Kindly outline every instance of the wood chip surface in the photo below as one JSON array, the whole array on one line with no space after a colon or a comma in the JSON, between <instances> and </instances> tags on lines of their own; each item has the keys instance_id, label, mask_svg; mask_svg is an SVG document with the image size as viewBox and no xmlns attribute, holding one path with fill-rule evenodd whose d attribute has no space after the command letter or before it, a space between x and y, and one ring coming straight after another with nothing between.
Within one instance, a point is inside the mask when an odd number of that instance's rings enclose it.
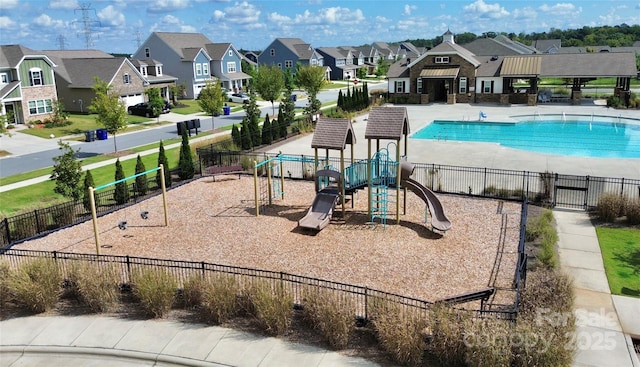
<instances>
[{"instance_id":1,"label":"wood chip surface","mask_svg":"<svg viewBox=\"0 0 640 367\"><path fill-rule=\"evenodd\" d=\"M331 224L319 233L298 228L297 221L305 215L315 196L313 182L285 180L284 199L274 199L271 206L262 207L261 216L255 216L254 180L250 176L230 176L216 178L203 178L169 191L167 195L169 226L165 227L162 200L160 195L98 219L102 254L123 255L164 259L198 261L284 272L372 288L429 301L484 288L488 285L511 288L516 265L520 215L520 203L450 195L438 195L453 227L443 235L432 232L425 218L426 204L409 191L406 196L406 214L402 215L403 193L400 197L400 224L396 225L395 204L391 202L386 226L367 224L367 190L361 190L345 207L345 219L341 218L341 208L337 207ZM89 221L16 246L13 248L96 254L93 223ZM127 230L117 229L119 221L128 221ZM149 219L142 220L140 211L149 211ZM391 200L395 201L396 190L391 189Z\"/></svg>"}]
</instances>

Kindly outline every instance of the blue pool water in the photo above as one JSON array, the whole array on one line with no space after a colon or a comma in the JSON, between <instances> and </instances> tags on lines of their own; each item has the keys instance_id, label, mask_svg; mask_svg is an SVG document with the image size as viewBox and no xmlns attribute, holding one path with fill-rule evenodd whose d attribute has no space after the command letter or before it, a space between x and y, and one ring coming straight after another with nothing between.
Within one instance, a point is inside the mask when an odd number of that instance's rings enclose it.
<instances>
[{"instance_id":1,"label":"blue pool water","mask_svg":"<svg viewBox=\"0 0 640 367\"><path fill-rule=\"evenodd\" d=\"M497 123L482 121L475 122L435 121L411 136L413 138L446 141L490 142L507 147L535 152L571 156L617 158L640 158L640 124L636 123L607 122L603 121L589 121L589 117L585 117L586 121L568 121L558 120L524 121L513 123Z\"/></svg>"}]
</instances>

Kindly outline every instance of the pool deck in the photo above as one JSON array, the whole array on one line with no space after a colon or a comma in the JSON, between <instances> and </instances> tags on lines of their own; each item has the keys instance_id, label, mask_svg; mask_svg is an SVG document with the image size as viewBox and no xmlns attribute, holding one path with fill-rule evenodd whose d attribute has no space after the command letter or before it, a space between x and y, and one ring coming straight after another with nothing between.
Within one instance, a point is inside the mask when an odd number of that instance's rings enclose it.
<instances>
[{"instance_id":1,"label":"pool deck","mask_svg":"<svg viewBox=\"0 0 640 367\"><path fill-rule=\"evenodd\" d=\"M422 140L409 138L408 147L408 159L413 162L428 163L537 172L550 172L568 174L608 177L622 177L632 179L640 179L640 158L597 158L575 157L537 153L508 148L492 143L484 143ZM605 106L587 103L579 106L548 104L533 106L516 105L508 106L497 106L493 104L453 104L403 105L407 108L411 132L415 132L434 120L477 120L481 110L487 115L487 121L514 121L514 116L541 114L551 114L560 115L565 114L599 115L625 118L640 119L640 110L620 110L610 109ZM353 126L356 136L354 148L355 159L367 157L367 142L364 137L367 114L357 117ZM312 133L275 148L287 154L306 154L313 155L314 151L311 147ZM349 158L350 148L346 147L345 157ZM330 156L338 156L340 152L330 151ZM388 142L384 141L381 147L385 147ZM272 148L268 152L278 152ZM375 153L375 145L371 149ZM324 157L324 150L320 155Z\"/></svg>"}]
</instances>

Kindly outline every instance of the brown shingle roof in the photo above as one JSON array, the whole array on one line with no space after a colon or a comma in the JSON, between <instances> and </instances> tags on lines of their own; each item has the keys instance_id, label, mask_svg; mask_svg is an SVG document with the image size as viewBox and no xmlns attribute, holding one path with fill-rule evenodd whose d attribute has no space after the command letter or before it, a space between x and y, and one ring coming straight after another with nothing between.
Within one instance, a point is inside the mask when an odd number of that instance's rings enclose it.
<instances>
[{"instance_id":1,"label":"brown shingle roof","mask_svg":"<svg viewBox=\"0 0 640 367\"><path fill-rule=\"evenodd\" d=\"M350 119L341 119L320 117L315 128L311 146L312 148L341 150L345 149L346 144L355 144L356 140L352 125Z\"/></svg>"},{"instance_id":2,"label":"brown shingle roof","mask_svg":"<svg viewBox=\"0 0 640 367\"><path fill-rule=\"evenodd\" d=\"M404 135L409 135L410 129L406 107L377 107L370 110L365 133L365 139L384 139L400 141Z\"/></svg>"}]
</instances>

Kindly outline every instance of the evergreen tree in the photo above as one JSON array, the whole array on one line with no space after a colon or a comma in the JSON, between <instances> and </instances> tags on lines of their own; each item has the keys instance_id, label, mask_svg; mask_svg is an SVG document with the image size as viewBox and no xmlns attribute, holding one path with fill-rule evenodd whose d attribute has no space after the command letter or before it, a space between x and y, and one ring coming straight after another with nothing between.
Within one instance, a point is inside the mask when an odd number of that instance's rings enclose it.
<instances>
[{"instance_id":1,"label":"evergreen tree","mask_svg":"<svg viewBox=\"0 0 640 367\"><path fill-rule=\"evenodd\" d=\"M278 140L280 136L280 132L279 121L278 119L274 117L270 122L270 126L271 136L272 142Z\"/></svg>"},{"instance_id":2,"label":"evergreen tree","mask_svg":"<svg viewBox=\"0 0 640 367\"><path fill-rule=\"evenodd\" d=\"M129 201L130 195L128 186L126 181L115 183L114 200L116 204L121 205L125 204ZM123 168L118 158L115 164L116 171L115 172L115 178L114 176L115 181L119 181L125 178Z\"/></svg>"},{"instance_id":3,"label":"evergreen tree","mask_svg":"<svg viewBox=\"0 0 640 367\"><path fill-rule=\"evenodd\" d=\"M278 119L278 136L281 138L286 138L287 136L287 127L288 127L286 123L284 113L282 110L282 106L281 104L279 108Z\"/></svg>"},{"instance_id":4,"label":"evergreen tree","mask_svg":"<svg viewBox=\"0 0 640 367\"><path fill-rule=\"evenodd\" d=\"M79 151L74 151L68 143L63 142L58 140L59 149L63 151L63 155L53 158L54 164L53 171L50 178L55 180L54 192L69 198L76 200L82 197L82 188L80 185L80 181L82 177L82 166L80 161L76 159L76 153Z\"/></svg>"},{"instance_id":5,"label":"evergreen tree","mask_svg":"<svg viewBox=\"0 0 640 367\"><path fill-rule=\"evenodd\" d=\"M139 196L145 196L148 191L148 183L146 175L140 175L135 178L135 190ZM135 173L136 175L146 171L146 168L142 160L140 155L138 153L135 169Z\"/></svg>"},{"instance_id":6,"label":"evergreen tree","mask_svg":"<svg viewBox=\"0 0 640 367\"><path fill-rule=\"evenodd\" d=\"M278 119L279 121L278 125L280 130L280 137L286 137L287 135L288 127L294 122L295 116L295 103L292 99L294 84L294 78L292 74L290 69L286 69L284 74L285 84L285 92L282 99L280 104L279 109ZM280 116L282 116L282 120L280 120Z\"/></svg>"},{"instance_id":7,"label":"evergreen tree","mask_svg":"<svg viewBox=\"0 0 640 367\"><path fill-rule=\"evenodd\" d=\"M255 93L251 91L249 94L250 98L249 103L245 103L243 107L246 113L247 124L252 144L249 148L259 145L261 141L261 134L260 130L259 121L261 113L256 101Z\"/></svg>"},{"instance_id":8,"label":"evergreen tree","mask_svg":"<svg viewBox=\"0 0 640 367\"><path fill-rule=\"evenodd\" d=\"M179 177L183 180L189 179L193 178L195 174L195 170L194 166L193 157L191 150L187 133L187 129L182 129L182 141L180 150L179 161Z\"/></svg>"},{"instance_id":9,"label":"evergreen tree","mask_svg":"<svg viewBox=\"0 0 640 367\"><path fill-rule=\"evenodd\" d=\"M87 170L87 171L84 178L83 193L84 191L83 201L83 205L86 210L89 211L91 210L90 196L89 191L89 187L91 187L95 188L95 185L94 180L90 171L91 170ZM95 192L94 194L94 201L95 199Z\"/></svg>"},{"instance_id":10,"label":"evergreen tree","mask_svg":"<svg viewBox=\"0 0 640 367\"><path fill-rule=\"evenodd\" d=\"M233 143L238 147L242 147L242 143L239 129L238 128L235 124L233 124L231 134Z\"/></svg>"},{"instance_id":11,"label":"evergreen tree","mask_svg":"<svg viewBox=\"0 0 640 367\"><path fill-rule=\"evenodd\" d=\"M247 117L246 116L243 118L242 125L240 130L241 140L241 146L243 150L248 150L252 148L253 146Z\"/></svg>"},{"instance_id":12,"label":"evergreen tree","mask_svg":"<svg viewBox=\"0 0 640 367\"><path fill-rule=\"evenodd\" d=\"M369 96L368 86L366 82L363 85L365 101L365 108L370 106L371 105L370 94Z\"/></svg>"},{"instance_id":13,"label":"evergreen tree","mask_svg":"<svg viewBox=\"0 0 640 367\"><path fill-rule=\"evenodd\" d=\"M345 111L351 111L352 109L352 100L351 89L347 88L347 94L345 98Z\"/></svg>"},{"instance_id":14,"label":"evergreen tree","mask_svg":"<svg viewBox=\"0 0 640 367\"><path fill-rule=\"evenodd\" d=\"M271 131L271 126L269 116L270 115L266 114L266 117L262 127L262 136L261 138L262 144L268 145L271 144L272 140Z\"/></svg>"},{"instance_id":15,"label":"evergreen tree","mask_svg":"<svg viewBox=\"0 0 640 367\"><path fill-rule=\"evenodd\" d=\"M341 88L339 91L337 102L337 107L340 109L344 110L344 99Z\"/></svg>"},{"instance_id":16,"label":"evergreen tree","mask_svg":"<svg viewBox=\"0 0 640 367\"><path fill-rule=\"evenodd\" d=\"M159 148L158 163L157 167L160 167L161 163L163 165L165 182L165 185L167 188L171 186L172 183L168 160L165 151L162 140L160 143ZM161 188L161 173L162 172L158 171L156 177L156 184L158 188Z\"/></svg>"}]
</instances>

